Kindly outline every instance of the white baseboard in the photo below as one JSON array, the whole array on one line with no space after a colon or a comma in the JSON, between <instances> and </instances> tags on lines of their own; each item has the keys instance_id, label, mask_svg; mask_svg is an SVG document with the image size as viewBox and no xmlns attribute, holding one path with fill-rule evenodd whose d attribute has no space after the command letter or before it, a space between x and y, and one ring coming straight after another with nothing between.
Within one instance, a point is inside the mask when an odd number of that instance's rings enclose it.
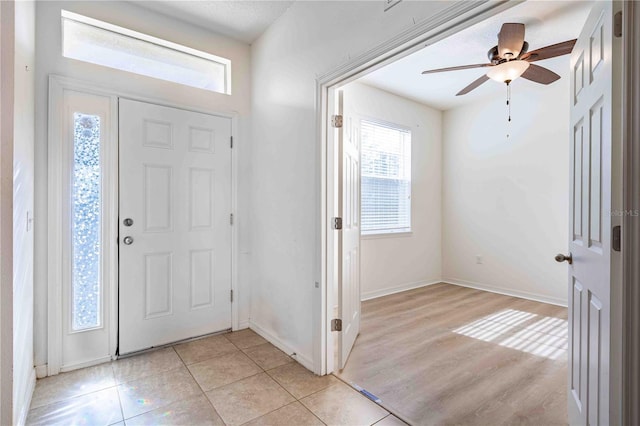
<instances>
[{"instance_id":1,"label":"white baseboard","mask_svg":"<svg viewBox=\"0 0 640 426\"><path fill-rule=\"evenodd\" d=\"M36 382L36 372L34 367L29 376L27 389L23 399L24 403L19 412L16 421L15 425L21 426L25 425L29 411L32 399L33 394L35 390Z\"/></svg>"},{"instance_id":2,"label":"white baseboard","mask_svg":"<svg viewBox=\"0 0 640 426\"><path fill-rule=\"evenodd\" d=\"M565 307L569 306L566 300L543 295L504 288L486 284L453 278L443 278L441 282L490 292L525 299L560 306Z\"/></svg>"},{"instance_id":3,"label":"white baseboard","mask_svg":"<svg viewBox=\"0 0 640 426\"><path fill-rule=\"evenodd\" d=\"M48 369L48 365L46 364L42 365L40 365L35 367L35 372L37 380L38 379L42 378L47 377Z\"/></svg>"},{"instance_id":4,"label":"white baseboard","mask_svg":"<svg viewBox=\"0 0 640 426\"><path fill-rule=\"evenodd\" d=\"M439 279L431 281L424 281L408 283L393 287L377 290L366 292L361 293L361 301L365 301L401 292L409 290L427 286L437 284L442 282L442 280Z\"/></svg>"},{"instance_id":5,"label":"white baseboard","mask_svg":"<svg viewBox=\"0 0 640 426\"><path fill-rule=\"evenodd\" d=\"M314 367L312 359L302 354L297 350L277 337L274 333L265 329L265 328L251 320L250 319L249 327L258 334L275 346L287 354L291 356L303 366L311 371L314 371Z\"/></svg>"}]
</instances>

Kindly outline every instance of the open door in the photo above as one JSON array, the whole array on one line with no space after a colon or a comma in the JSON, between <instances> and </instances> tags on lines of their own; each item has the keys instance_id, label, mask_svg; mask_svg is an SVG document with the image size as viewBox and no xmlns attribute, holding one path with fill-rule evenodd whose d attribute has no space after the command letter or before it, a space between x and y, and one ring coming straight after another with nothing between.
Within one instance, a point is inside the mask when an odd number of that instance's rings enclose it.
<instances>
[{"instance_id":1,"label":"open door","mask_svg":"<svg viewBox=\"0 0 640 426\"><path fill-rule=\"evenodd\" d=\"M612 197L612 106L613 20L612 1L596 2L571 54L571 104L570 108L571 126L571 186L569 240L570 256L559 255L556 259L569 261L569 348L568 383L569 423L573 425L609 424L611 327L612 225L611 221Z\"/></svg>"},{"instance_id":2,"label":"open door","mask_svg":"<svg viewBox=\"0 0 640 426\"><path fill-rule=\"evenodd\" d=\"M340 369L344 368L352 348L359 333L361 304L360 299L360 150L359 139L347 105L345 109L342 90L337 93L338 113L343 119L342 126L337 128L338 134L338 211L342 220L342 230L338 231L338 310L341 320L341 328L338 346L338 363Z\"/></svg>"}]
</instances>

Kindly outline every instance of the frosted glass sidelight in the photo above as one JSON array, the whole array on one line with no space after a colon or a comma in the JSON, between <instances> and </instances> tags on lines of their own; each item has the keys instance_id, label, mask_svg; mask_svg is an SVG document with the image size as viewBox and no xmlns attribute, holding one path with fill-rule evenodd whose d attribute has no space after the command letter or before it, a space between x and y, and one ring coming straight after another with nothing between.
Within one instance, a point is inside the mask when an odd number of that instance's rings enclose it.
<instances>
[{"instance_id":1,"label":"frosted glass sidelight","mask_svg":"<svg viewBox=\"0 0 640 426\"><path fill-rule=\"evenodd\" d=\"M100 116L77 113L73 114L74 126L74 139L72 183L72 327L75 331L97 327L101 325L101 251L101 178L102 174L100 156Z\"/></svg>"}]
</instances>

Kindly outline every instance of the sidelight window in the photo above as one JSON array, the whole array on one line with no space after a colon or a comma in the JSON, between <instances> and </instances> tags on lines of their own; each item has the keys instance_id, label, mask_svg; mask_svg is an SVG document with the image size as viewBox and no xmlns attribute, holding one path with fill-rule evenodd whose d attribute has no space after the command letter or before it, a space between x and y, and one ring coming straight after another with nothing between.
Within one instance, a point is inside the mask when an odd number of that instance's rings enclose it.
<instances>
[{"instance_id":1,"label":"sidelight window","mask_svg":"<svg viewBox=\"0 0 640 426\"><path fill-rule=\"evenodd\" d=\"M73 116L73 139L72 204L72 329L76 331L101 326L101 266L101 174L100 137L101 125L100 116L75 112Z\"/></svg>"}]
</instances>

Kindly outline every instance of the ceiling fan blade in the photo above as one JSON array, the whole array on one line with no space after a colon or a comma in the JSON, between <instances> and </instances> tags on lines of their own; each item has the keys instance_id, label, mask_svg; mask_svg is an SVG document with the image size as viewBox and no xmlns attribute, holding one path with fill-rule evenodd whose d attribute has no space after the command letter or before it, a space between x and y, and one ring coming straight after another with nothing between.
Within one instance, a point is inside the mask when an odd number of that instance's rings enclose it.
<instances>
[{"instance_id":1,"label":"ceiling fan blade","mask_svg":"<svg viewBox=\"0 0 640 426\"><path fill-rule=\"evenodd\" d=\"M486 64L478 64L459 66L437 69L423 71L422 74L428 74L442 72L460 70L476 68L487 67L493 66L493 64L488 63Z\"/></svg>"},{"instance_id":2,"label":"ceiling fan blade","mask_svg":"<svg viewBox=\"0 0 640 426\"><path fill-rule=\"evenodd\" d=\"M498 53L501 58L506 59L516 58L520 53L524 43L525 29L525 25L520 23L506 23L502 25L499 35L498 33Z\"/></svg>"},{"instance_id":3,"label":"ceiling fan blade","mask_svg":"<svg viewBox=\"0 0 640 426\"><path fill-rule=\"evenodd\" d=\"M522 59L531 62L542 60L564 55L571 53L572 50L577 40L575 39L551 45L525 53L521 58Z\"/></svg>"},{"instance_id":4,"label":"ceiling fan blade","mask_svg":"<svg viewBox=\"0 0 640 426\"><path fill-rule=\"evenodd\" d=\"M534 64L530 64L526 71L520 76L524 78L532 81L538 83L547 85L556 81L561 78L558 74L548 69Z\"/></svg>"},{"instance_id":5,"label":"ceiling fan blade","mask_svg":"<svg viewBox=\"0 0 640 426\"><path fill-rule=\"evenodd\" d=\"M459 96L464 95L468 93L478 87L489 79L490 78L485 75L483 75L467 86L456 94L456 96Z\"/></svg>"}]
</instances>

